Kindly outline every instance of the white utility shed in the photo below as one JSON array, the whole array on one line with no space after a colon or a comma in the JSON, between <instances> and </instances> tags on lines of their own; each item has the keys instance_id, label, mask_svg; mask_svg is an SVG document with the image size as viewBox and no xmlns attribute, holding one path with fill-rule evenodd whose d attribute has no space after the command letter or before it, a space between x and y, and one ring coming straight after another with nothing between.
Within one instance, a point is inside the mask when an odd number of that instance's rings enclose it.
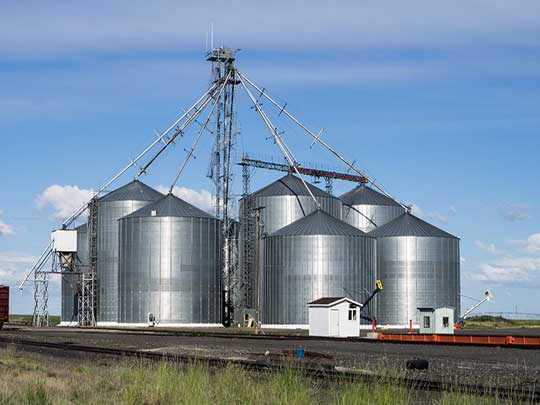
<instances>
[{"instance_id":1,"label":"white utility shed","mask_svg":"<svg viewBox=\"0 0 540 405\"><path fill-rule=\"evenodd\" d=\"M417 309L417 318L420 324L420 334L454 334L454 309L447 307L435 308L423 307Z\"/></svg>"},{"instance_id":2,"label":"white utility shed","mask_svg":"<svg viewBox=\"0 0 540 405\"><path fill-rule=\"evenodd\" d=\"M360 314L361 304L347 297L324 297L308 303L309 313L309 336L316 336L343 337L359 336L360 326Z\"/></svg>"}]
</instances>

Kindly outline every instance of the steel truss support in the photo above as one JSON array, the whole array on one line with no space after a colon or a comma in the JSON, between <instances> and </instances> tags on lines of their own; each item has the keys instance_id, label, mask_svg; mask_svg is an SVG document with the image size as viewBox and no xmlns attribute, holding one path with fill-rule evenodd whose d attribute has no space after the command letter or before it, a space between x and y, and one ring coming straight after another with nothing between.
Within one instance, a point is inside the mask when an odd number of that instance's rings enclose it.
<instances>
[{"instance_id":1,"label":"steel truss support","mask_svg":"<svg viewBox=\"0 0 540 405\"><path fill-rule=\"evenodd\" d=\"M77 290L78 296L77 318L79 326L96 326L97 303L98 299L97 294L97 240L98 218L98 198L93 198L88 206L88 216L87 227L89 262L87 268L80 268Z\"/></svg>"},{"instance_id":2,"label":"steel truss support","mask_svg":"<svg viewBox=\"0 0 540 405\"><path fill-rule=\"evenodd\" d=\"M77 318L79 326L96 326L96 320L95 314L96 310L96 278L95 273L89 272L82 272L79 277L79 281L77 290L78 296L78 309Z\"/></svg>"},{"instance_id":3,"label":"steel truss support","mask_svg":"<svg viewBox=\"0 0 540 405\"><path fill-rule=\"evenodd\" d=\"M325 191L330 194L332 194L333 190L333 182L332 178L326 177L325 178Z\"/></svg>"},{"instance_id":4,"label":"steel truss support","mask_svg":"<svg viewBox=\"0 0 540 405\"><path fill-rule=\"evenodd\" d=\"M62 229L66 229L84 213L92 200L98 198L112 184L131 168L159 143L164 143L169 133L174 129L189 115L196 109L200 110L201 103L209 99L209 95L216 90L216 86L211 86L201 97L174 122L141 152L135 159L131 159L129 164L122 169L115 175L93 195L91 199L86 202L68 218L62 224ZM37 275L43 268L52 255L52 243L49 243L33 266L27 273L19 286L19 290L22 292L26 283L30 280L34 281L40 279ZM37 292L37 289L44 290L35 282L35 292L34 297L43 295ZM43 303L35 307L43 307Z\"/></svg>"},{"instance_id":5,"label":"steel truss support","mask_svg":"<svg viewBox=\"0 0 540 405\"><path fill-rule=\"evenodd\" d=\"M257 111L263 120L275 141L288 163L293 169L299 177L308 193L313 200L316 207L320 208L320 203L315 197L305 181L298 168L298 163L294 156L288 147L284 142L277 130L262 108L259 102L244 82L243 76L239 74L240 83L248 95Z\"/></svg>"},{"instance_id":6,"label":"steel truss support","mask_svg":"<svg viewBox=\"0 0 540 405\"><path fill-rule=\"evenodd\" d=\"M89 208L96 205L97 200L105 190L131 168L159 143L165 144L135 177L138 178L153 162L199 114L213 98L218 86L214 84L187 110L152 142L134 159L114 176L93 195L91 199L84 204L62 223L62 229L66 229ZM96 252L97 236L97 211L95 211L95 222L91 211L89 218L90 268L78 271L79 275L77 285L78 295L78 317L79 325L92 326L96 324L97 294L97 283L96 270L97 256ZM18 288L22 293L26 283L30 280L34 282L34 302L33 325L38 326L48 326L48 273L58 273L58 271L44 271L45 266L53 255L52 248L52 243L49 243L33 266L27 273ZM174 135L168 138L168 134L176 128ZM188 117L186 121L181 122Z\"/></svg>"},{"instance_id":7,"label":"steel truss support","mask_svg":"<svg viewBox=\"0 0 540 405\"><path fill-rule=\"evenodd\" d=\"M359 183L364 183L368 181L363 177L351 174L308 167L298 164L297 168L300 173L317 179L324 178L326 183L326 187L331 189L332 181L335 179ZM290 173L294 171L294 168L286 164L250 158L246 153L238 164L243 167L249 175L249 169L244 168L250 167L260 168Z\"/></svg>"},{"instance_id":8,"label":"steel truss support","mask_svg":"<svg viewBox=\"0 0 540 405\"><path fill-rule=\"evenodd\" d=\"M215 209L216 217L222 221L222 261L221 278L223 291L222 300L223 309L222 321L225 326L229 326L232 322L234 309L233 296L237 283L236 276L238 264L237 240L236 229L231 211L233 202L232 193L233 171L231 170L233 165L237 133L236 125L235 88L237 81L235 63L235 57L236 51L227 48L222 47L211 50L207 55L207 59L212 65L212 82L213 86L224 85L224 92L214 93L214 102L217 106L214 112L214 143L212 160L213 164L210 175L215 185Z\"/></svg>"},{"instance_id":9,"label":"steel truss support","mask_svg":"<svg viewBox=\"0 0 540 405\"><path fill-rule=\"evenodd\" d=\"M237 75L248 92L247 88L244 84L244 82L248 83L255 90L260 93L260 96L265 98L279 110L280 114L284 114L313 138L314 142L318 142L320 144L341 161L360 176L364 178L382 193L399 204L408 211L410 211L410 207L400 202L374 181L367 176L332 147L328 143L321 139L322 129L318 134L311 130L296 118L287 110L285 105L281 105L271 97L268 94L265 89L262 89L240 72L238 70Z\"/></svg>"},{"instance_id":10,"label":"steel truss support","mask_svg":"<svg viewBox=\"0 0 540 405\"><path fill-rule=\"evenodd\" d=\"M206 120L202 124L195 120L195 122L199 124L200 128L199 132L190 149L186 151L186 155L178 171L176 176L169 189L169 192L172 193L174 188L187 164L189 160L192 156L200 140L210 121L214 115L219 99L226 87L226 85L222 84L216 98L215 97L214 102Z\"/></svg>"},{"instance_id":11,"label":"steel truss support","mask_svg":"<svg viewBox=\"0 0 540 405\"><path fill-rule=\"evenodd\" d=\"M35 285L34 296L34 307L32 323L33 326L44 327L49 327L48 299L48 274L45 272L36 272L34 280Z\"/></svg>"}]
</instances>

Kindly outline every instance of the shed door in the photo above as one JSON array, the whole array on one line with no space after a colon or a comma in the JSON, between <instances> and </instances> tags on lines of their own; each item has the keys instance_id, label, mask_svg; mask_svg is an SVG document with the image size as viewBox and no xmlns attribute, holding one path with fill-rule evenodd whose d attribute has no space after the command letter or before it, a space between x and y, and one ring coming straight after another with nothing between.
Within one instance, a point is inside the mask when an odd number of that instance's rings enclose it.
<instances>
[{"instance_id":1,"label":"shed door","mask_svg":"<svg viewBox=\"0 0 540 405\"><path fill-rule=\"evenodd\" d=\"M339 336L339 310L337 309L331 309L330 312L330 326L329 335L332 336Z\"/></svg>"}]
</instances>

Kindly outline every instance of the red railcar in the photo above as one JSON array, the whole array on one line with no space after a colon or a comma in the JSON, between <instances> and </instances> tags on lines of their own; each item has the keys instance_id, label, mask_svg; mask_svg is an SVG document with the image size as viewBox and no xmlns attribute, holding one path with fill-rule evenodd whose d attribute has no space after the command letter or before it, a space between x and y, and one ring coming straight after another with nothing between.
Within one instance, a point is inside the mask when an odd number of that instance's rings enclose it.
<instances>
[{"instance_id":1,"label":"red railcar","mask_svg":"<svg viewBox=\"0 0 540 405\"><path fill-rule=\"evenodd\" d=\"M0 329L2 328L3 324L9 320L9 286L4 286L0 285Z\"/></svg>"}]
</instances>

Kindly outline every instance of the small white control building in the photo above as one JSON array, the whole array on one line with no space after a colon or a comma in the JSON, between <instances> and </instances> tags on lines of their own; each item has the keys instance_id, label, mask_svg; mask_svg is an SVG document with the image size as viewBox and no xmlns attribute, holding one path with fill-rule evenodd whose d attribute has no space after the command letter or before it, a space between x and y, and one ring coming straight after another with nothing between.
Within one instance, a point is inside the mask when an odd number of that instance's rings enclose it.
<instances>
[{"instance_id":1,"label":"small white control building","mask_svg":"<svg viewBox=\"0 0 540 405\"><path fill-rule=\"evenodd\" d=\"M308 303L309 313L309 336L344 337L358 337L360 330L360 314L361 304L347 297L324 297Z\"/></svg>"},{"instance_id":2,"label":"small white control building","mask_svg":"<svg viewBox=\"0 0 540 405\"><path fill-rule=\"evenodd\" d=\"M421 307L423 308L417 308L417 318L420 325L419 333L424 334L454 334L454 309L449 307L431 308Z\"/></svg>"}]
</instances>

